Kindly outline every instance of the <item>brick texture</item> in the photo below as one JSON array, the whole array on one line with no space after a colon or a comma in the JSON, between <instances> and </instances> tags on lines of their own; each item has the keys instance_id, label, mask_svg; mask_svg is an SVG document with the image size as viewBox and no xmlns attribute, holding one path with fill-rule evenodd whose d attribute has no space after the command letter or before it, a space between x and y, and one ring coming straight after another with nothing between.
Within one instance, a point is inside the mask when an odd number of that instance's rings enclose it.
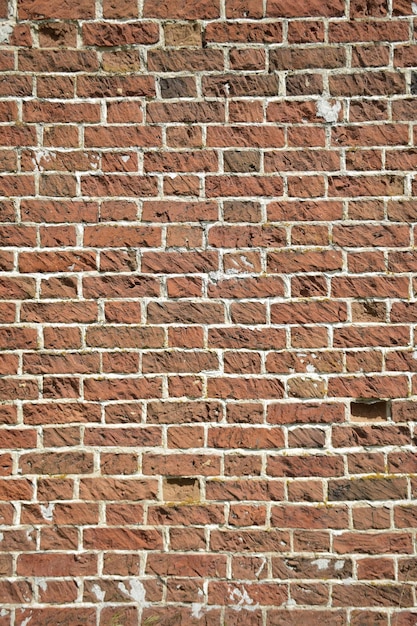
<instances>
[{"instance_id":1,"label":"brick texture","mask_svg":"<svg viewBox=\"0 0 417 626\"><path fill-rule=\"evenodd\" d=\"M410 626L417 622L416 596L417 456L416 235L417 5L409 0L0 0L0 626Z\"/></svg>"}]
</instances>

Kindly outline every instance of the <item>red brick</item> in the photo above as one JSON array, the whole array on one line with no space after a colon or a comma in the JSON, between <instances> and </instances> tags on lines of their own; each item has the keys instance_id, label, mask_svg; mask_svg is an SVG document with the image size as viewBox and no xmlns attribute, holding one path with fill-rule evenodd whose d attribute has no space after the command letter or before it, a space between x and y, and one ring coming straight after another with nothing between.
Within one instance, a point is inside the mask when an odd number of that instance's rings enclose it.
<instances>
[{"instance_id":1,"label":"red brick","mask_svg":"<svg viewBox=\"0 0 417 626\"><path fill-rule=\"evenodd\" d=\"M29 72L76 72L97 71L99 67L97 56L95 52L91 51L65 50L66 51L56 50L31 50L20 51L19 56L19 70Z\"/></svg>"},{"instance_id":2,"label":"red brick","mask_svg":"<svg viewBox=\"0 0 417 626\"><path fill-rule=\"evenodd\" d=\"M140 378L130 378L126 379L122 378L98 379L88 378L85 384L85 395L86 399L95 401L123 399L128 400L132 399L153 398L161 397L161 382L159 378L150 378L146 379Z\"/></svg>"},{"instance_id":3,"label":"red brick","mask_svg":"<svg viewBox=\"0 0 417 626\"><path fill-rule=\"evenodd\" d=\"M406 24L402 21L398 20L380 21L370 21L345 23L341 22L331 24L329 31L329 41L336 42L374 41L408 41L408 34Z\"/></svg>"},{"instance_id":4,"label":"red brick","mask_svg":"<svg viewBox=\"0 0 417 626\"><path fill-rule=\"evenodd\" d=\"M308 16L339 17L343 16L344 10L344 5L342 0L332 0L321 2L315 0L312 2L301 1L295 5L287 0L268 0L266 15L269 17L299 17Z\"/></svg>"},{"instance_id":5,"label":"red brick","mask_svg":"<svg viewBox=\"0 0 417 626\"><path fill-rule=\"evenodd\" d=\"M384 398L397 397L399 392L402 396L407 394L407 379L403 376L394 376L396 377L382 376L352 377L347 377L334 378L329 381L329 385L328 392L329 396L341 397Z\"/></svg>"},{"instance_id":6,"label":"red brick","mask_svg":"<svg viewBox=\"0 0 417 626\"><path fill-rule=\"evenodd\" d=\"M200 19L213 19L219 17L220 13L220 9L218 0L197 0L192 6L184 5L174 7L165 0L145 0L144 11L144 17L168 19L183 19L187 20Z\"/></svg>"},{"instance_id":7,"label":"red brick","mask_svg":"<svg viewBox=\"0 0 417 626\"><path fill-rule=\"evenodd\" d=\"M382 195L390 196L401 195L403 192L404 180L399 176L335 176L329 180L329 195L332 197L353 197L357 196Z\"/></svg>"},{"instance_id":8,"label":"red brick","mask_svg":"<svg viewBox=\"0 0 417 626\"><path fill-rule=\"evenodd\" d=\"M142 271L149 273L203 273L216 270L218 266L218 257L217 252L207 251L205 252L185 252L181 253L175 252L144 252L142 259Z\"/></svg>"},{"instance_id":9,"label":"red brick","mask_svg":"<svg viewBox=\"0 0 417 626\"><path fill-rule=\"evenodd\" d=\"M331 96L343 96L347 95L352 96L372 96L391 94L402 94L405 89L403 78L398 73L380 72L377 71L373 72L359 72L343 75L331 76L329 82Z\"/></svg>"},{"instance_id":10,"label":"red brick","mask_svg":"<svg viewBox=\"0 0 417 626\"><path fill-rule=\"evenodd\" d=\"M388 45L383 45L374 46L374 44L357 45L353 50L352 64L356 67L365 67L363 66L376 67L387 66L389 63L389 49Z\"/></svg>"},{"instance_id":11,"label":"red brick","mask_svg":"<svg viewBox=\"0 0 417 626\"><path fill-rule=\"evenodd\" d=\"M98 22L94 23L83 23L82 34L84 45L89 46L109 47L119 46L145 44L155 44L159 39L159 30L156 24L151 22L125 23L115 23Z\"/></svg>"},{"instance_id":12,"label":"red brick","mask_svg":"<svg viewBox=\"0 0 417 626\"><path fill-rule=\"evenodd\" d=\"M282 604L287 599L287 589L285 585L281 585L274 583L249 583L244 586L219 581L209 583L208 594L208 604L231 605L234 601L238 604L243 595L244 590L256 605L267 605Z\"/></svg>"},{"instance_id":13,"label":"red brick","mask_svg":"<svg viewBox=\"0 0 417 626\"><path fill-rule=\"evenodd\" d=\"M362 530L390 528L390 510L383 506L381 507L367 506L363 506L355 507L354 516L353 515L355 529Z\"/></svg>"},{"instance_id":14,"label":"red brick","mask_svg":"<svg viewBox=\"0 0 417 626\"><path fill-rule=\"evenodd\" d=\"M100 108L98 105L85 103L58 103L26 102L23 113L25 121L30 122L58 122L77 122L96 123L100 121Z\"/></svg>"},{"instance_id":15,"label":"red brick","mask_svg":"<svg viewBox=\"0 0 417 626\"><path fill-rule=\"evenodd\" d=\"M276 70L294 70L324 68L333 69L345 66L345 51L339 47L329 47L301 48L297 48L277 49L271 50L270 55L270 66Z\"/></svg>"},{"instance_id":16,"label":"red brick","mask_svg":"<svg viewBox=\"0 0 417 626\"><path fill-rule=\"evenodd\" d=\"M211 147L241 147L264 148L280 148L284 146L284 135L282 128L274 128L258 126L247 126L243 127L233 126L227 126L223 127L215 126L209 126L207 132L207 145Z\"/></svg>"},{"instance_id":17,"label":"red brick","mask_svg":"<svg viewBox=\"0 0 417 626\"><path fill-rule=\"evenodd\" d=\"M205 31L205 41L223 43L229 42L244 43L280 43L282 39L282 26L279 22L261 23L244 21L246 22L212 22L207 24ZM255 6L254 10L259 12L259 6Z\"/></svg>"},{"instance_id":18,"label":"red brick","mask_svg":"<svg viewBox=\"0 0 417 626\"><path fill-rule=\"evenodd\" d=\"M268 270L272 273L289 273L319 271L325 272L341 269L342 261L340 253L331 250L315 251L289 251L285 250L281 252L272 252L268 254Z\"/></svg>"},{"instance_id":19,"label":"red brick","mask_svg":"<svg viewBox=\"0 0 417 626\"><path fill-rule=\"evenodd\" d=\"M220 465L220 457L212 455L185 455L177 454L163 455L149 454L144 457L143 470L145 474L156 475L161 474L165 475L178 476L188 475L186 476L200 475L209 476L217 473Z\"/></svg>"},{"instance_id":20,"label":"red brick","mask_svg":"<svg viewBox=\"0 0 417 626\"><path fill-rule=\"evenodd\" d=\"M301 95L307 96L321 94L323 90L323 76L317 72L315 74L310 71L305 73L289 74L286 78L286 90L288 95L292 96Z\"/></svg>"},{"instance_id":21,"label":"red brick","mask_svg":"<svg viewBox=\"0 0 417 626\"><path fill-rule=\"evenodd\" d=\"M236 76L231 74L221 77L211 77L203 78L203 95L210 97L227 97L229 93L232 97L271 97L277 95L279 87L277 76L267 75L256 75Z\"/></svg>"},{"instance_id":22,"label":"red brick","mask_svg":"<svg viewBox=\"0 0 417 626\"><path fill-rule=\"evenodd\" d=\"M258 277L231 277L223 280L213 281L213 283L209 283L208 292L209 297L216 298L227 298L231 299L252 298L262 298L282 296L284 291L284 285L281 277L275 276L262 276Z\"/></svg>"},{"instance_id":23,"label":"red brick","mask_svg":"<svg viewBox=\"0 0 417 626\"><path fill-rule=\"evenodd\" d=\"M350 8L350 13L351 17L366 17L370 16L375 17L382 17L387 15L388 9L386 0L354 0L354 1Z\"/></svg>"},{"instance_id":24,"label":"red brick","mask_svg":"<svg viewBox=\"0 0 417 626\"><path fill-rule=\"evenodd\" d=\"M74 554L63 555L59 553L50 553L48 554L41 554L36 556L31 554L25 554L19 555L17 566L17 574L25 576L34 576L57 577L68 576L95 575L97 572L97 560L96 555L87 553L82 555Z\"/></svg>"},{"instance_id":25,"label":"red brick","mask_svg":"<svg viewBox=\"0 0 417 626\"><path fill-rule=\"evenodd\" d=\"M95 14L95 6L93 0L76 0L73 2L57 2L54 0L51 2L46 2L43 0L19 0L18 13L20 19L28 19L43 20L44 18L63 19L86 19L93 18Z\"/></svg>"},{"instance_id":26,"label":"red brick","mask_svg":"<svg viewBox=\"0 0 417 626\"><path fill-rule=\"evenodd\" d=\"M261 530L245 530L241 531L231 530L216 530L211 533L211 548L215 551L226 551L235 550L238 545L243 553L250 552L264 551L266 552L285 551L285 547L289 545L289 534L286 532L274 530L267 531Z\"/></svg>"},{"instance_id":27,"label":"red brick","mask_svg":"<svg viewBox=\"0 0 417 626\"><path fill-rule=\"evenodd\" d=\"M23 201L21 206L23 220L31 222L44 222L47 216L47 223L62 223L80 221L93 222L97 220L98 212L98 206L95 202L71 201L43 201L35 200L31 200Z\"/></svg>"},{"instance_id":28,"label":"red brick","mask_svg":"<svg viewBox=\"0 0 417 626\"><path fill-rule=\"evenodd\" d=\"M387 500L403 498L406 490L406 484L403 478L380 478L378 474L369 478L360 478L353 480L348 480L342 479L330 481L329 486L329 499L334 501L345 500L362 500L367 499L372 501L381 500Z\"/></svg>"},{"instance_id":29,"label":"red brick","mask_svg":"<svg viewBox=\"0 0 417 626\"><path fill-rule=\"evenodd\" d=\"M222 378L208 378L208 396L213 398L230 399L258 399L263 398L272 399L281 398L283 395L282 383L274 378L239 378L226 377Z\"/></svg>"},{"instance_id":30,"label":"red brick","mask_svg":"<svg viewBox=\"0 0 417 626\"><path fill-rule=\"evenodd\" d=\"M209 330L208 344L210 348L240 348L266 350L285 346L285 332L281 329L273 329L269 330L259 329L248 329L244 327L238 327L232 330L226 327L213 328Z\"/></svg>"},{"instance_id":31,"label":"red brick","mask_svg":"<svg viewBox=\"0 0 417 626\"><path fill-rule=\"evenodd\" d=\"M194 350L190 352L176 351L171 350L167 352L149 352L143 356L142 363L142 371L145 373L164 373L171 372L188 373L214 370L218 370L218 361L217 357L209 352L199 351Z\"/></svg>"},{"instance_id":32,"label":"red brick","mask_svg":"<svg viewBox=\"0 0 417 626\"><path fill-rule=\"evenodd\" d=\"M70 47L71 48L76 47L76 41L77 33L75 24L62 21L60 22L55 22L51 21L49 22L43 22L39 25L38 30L39 41L42 48Z\"/></svg>"},{"instance_id":33,"label":"red brick","mask_svg":"<svg viewBox=\"0 0 417 626\"><path fill-rule=\"evenodd\" d=\"M351 586L348 593L344 593L344 590L341 585L334 586L333 591L333 601L335 606L350 606L361 607L376 606L374 607L389 606L397 601L395 599L401 596L403 599L404 606L412 606L411 592L411 588L399 585L392 584L375 584L372 586L365 584L359 584Z\"/></svg>"},{"instance_id":34,"label":"red brick","mask_svg":"<svg viewBox=\"0 0 417 626\"><path fill-rule=\"evenodd\" d=\"M257 2L256 0L227 0L226 5L226 15L228 18L232 18L236 19L241 18L259 18L263 17L263 10Z\"/></svg>"},{"instance_id":35,"label":"red brick","mask_svg":"<svg viewBox=\"0 0 417 626\"><path fill-rule=\"evenodd\" d=\"M268 422L275 424L309 423L312 422L316 423L341 422L345 421L345 408L342 404L335 403L331 404L323 403L274 403L268 406Z\"/></svg>"},{"instance_id":36,"label":"red brick","mask_svg":"<svg viewBox=\"0 0 417 626\"><path fill-rule=\"evenodd\" d=\"M147 295L156 297L159 293L159 284L157 280L151 277L140 277L123 275L114 277L110 275L96 277L84 277L84 295L88 298L105 297L112 298L129 297L133 298Z\"/></svg>"},{"instance_id":37,"label":"red brick","mask_svg":"<svg viewBox=\"0 0 417 626\"><path fill-rule=\"evenodd\" d=\"M310 21L300 21L290 21L288 25L288 39L289 43L315 43L324 41L324 23L318 20L316 21L308 20Z\"/></svg>"},{"instance_id":38,"label":"red brick","mask_svg":"<svg viewBox=\"0 0 417 626\"><path fill-rule=\"evenodd\" d=\"M210 428L208 441L209 447L220 448L242 448L253 449L276 448L283 447L284 438L281 429L267 428L256 428L225 427L221 428Z\"/></svg>"},{"instance_id":39,"label":"red brick","mask_svg":"<svg viewBox=\"0 0 417 626\"><path fill-rule=\"evenodd\" d=\"M352 575L352 562L348 559L329 558L322 562L320 560L306 557L294 557L290 558L274 557L272 561L273 572L275 577L287 579L295 579L298 577L306 579L319 579L336 578L345 579Z\"/></svg>"},{"instance_id":40,"label":"red brick","mask_svg":"<svg viewBox=\"0 0 417 626\"><path fill-rule=\"evenodd\" d=\"M221 51L211 49L193 50L183 49L181 50L171 50L167 51L161 50L153 50L148 53L148 66L151 71L155 72L202 71L207 72L219 70L223 69L223 55Z\"/></svg>"},{"instance_id":41,"label":"red brick","mask_svg":"<svg viewBox=\"0 0 417 626\"><path fill-rule=\"evenodd\" d=\"M297 456L275 457L268 457L267 466L268 475L276 477L281 476L300 477L321 476L325 477L336 476L341 476L343 473L343 463L340 457L317 456L308 458Z\"/></svg>"},{"instance_id":42,"label":"red brick","mask_svg":"<svg viewBox=\"0 0 417 626\"><path fill-rule=\"evenodd\" d=\"M112 550L129 549L160 549L162 546L162 540L158 531L154 530L131 529L121 528L87 528L84 533L84 543L86 548L105 550L114 549Z\"/></svg>"},{"instance_id":43,"label":"red brick","mask_svg":"<svg viewBox=\"0 0 417 626\"><path fill-rule=\"evenodd\" d=\"M401 277L395 277L375 276L370 277L364 276L353 276L351 277L334 277L332 280L332 295L337 298L347 297L372 298L393 296L395 294L399 297L408 298L409 282Z\"/></svg>"},{"instance_id":44,"label":"red brick","mask_svg":"<svg viewBox=\"0 0 417 626\"><path fill-rule=\"evenodd\" d=\"M82 98L109 97L146 96L150 97L155 95L155 85L154 78L150 76L141 76L133 78L130 76L125 76L111 75L110 77L97 75L95 76L79 76L77 82L77 95ZM107 128L102 130L107 132Z\"/></svg>"}]
</instances>

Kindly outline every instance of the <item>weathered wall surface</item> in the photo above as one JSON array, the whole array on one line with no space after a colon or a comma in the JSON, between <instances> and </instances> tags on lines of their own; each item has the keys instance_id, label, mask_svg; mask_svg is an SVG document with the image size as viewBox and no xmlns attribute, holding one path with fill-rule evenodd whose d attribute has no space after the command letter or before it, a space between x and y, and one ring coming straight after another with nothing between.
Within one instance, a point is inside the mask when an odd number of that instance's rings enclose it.
<instances>
[{"instance_id":1,"label":"weathered wall surface","mask_svg":"<svg viewBox=\"0 0 417 626\"><path fill-rule=\"evenodd\" d=\"M417 81L416 4L407 0L73 0L0 0L0 267L0 578L0 626L411 626L415 624L417 459L414 436L417 358L415 347L417 255L414 245L417 200L415 132Z\"/></svg>"}]
</instances>

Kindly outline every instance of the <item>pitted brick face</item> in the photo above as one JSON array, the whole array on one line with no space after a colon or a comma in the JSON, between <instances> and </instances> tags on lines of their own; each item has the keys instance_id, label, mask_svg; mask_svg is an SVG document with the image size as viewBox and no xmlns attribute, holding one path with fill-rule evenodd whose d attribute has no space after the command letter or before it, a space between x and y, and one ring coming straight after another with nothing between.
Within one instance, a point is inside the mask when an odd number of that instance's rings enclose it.
<instances>
[{"instance_id":1,"label":"pitted brick face","mask_svg":"<svg viewBox=\"0 0 417 626\"><path fill-rule=\"evenodd\" d=\"M417 418L416 183L417 3L403 0L0 0L0 565L0 626L227 626L410 626L415 623L417 453L414 424Z\"/></svg>"}]
</instances>

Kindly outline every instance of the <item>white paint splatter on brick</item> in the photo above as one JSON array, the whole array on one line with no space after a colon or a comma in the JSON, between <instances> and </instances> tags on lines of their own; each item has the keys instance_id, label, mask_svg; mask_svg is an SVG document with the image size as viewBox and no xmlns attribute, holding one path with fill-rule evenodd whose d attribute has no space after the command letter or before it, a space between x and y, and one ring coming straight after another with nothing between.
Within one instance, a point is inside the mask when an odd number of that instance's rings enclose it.
<instances>
[{"instance_id":1,"label":"white paint splatter on brick","mask_svg":"<svg viewBox=\"0 0 417 626\"><path fill-rule=\"evenodd\" d=\"M330 560L328 559L317 559L313 561L312 560L312 565L315 565L319 571L322 571L328 569L330 564Z\"/></svg>"},{"instance_id":2,"label":"white paint splatter on brick","mask_svg":"<svg viewBox=\"0 0 417 626\"><path fill-rule=\"evenodd\" d=\"M52 521L53 519L53 514L55 506L53 503L49 503L46 507L46 505L40 505L40 510L43 518L47 521Z\"/></svg>"},{"instance_id":3,"label":"white paint splatter on brick","mask_svg":"<svg viewBox=\"0 0 417 626\"><path fill-rule=\"evenodd\" d=\"M412 2L411 5L411 9L413 14L416 15L417 15L417 4L416 2Z\"/></svg>"},{"instance_id":4,"label":"white paint splatter on brick","mask_svg":"<svg viewBox=\"0 0 417 626\"><path fill-rule=\"evenodd\" d=\"M256 577L258 578L264 568L267 563L267 561L265 557L263 557L261 563L260 567L258 569L255 574Z\"/></svg>"},{"instance_id":5,"label":"white paint splatter on brick","mask_svg":"<svg viewBox=\"0 0 417 626\"><path fill-rule=\"evenodd\" d=\"M254 269L254 265L250 262L249 262L245 256L241 255L240 257L242 264L249 268Z\"/></svg>"},{"instance_id":6,"label":"white paint splatter on brick","mask_svg":"<svg viewBox=\"0 0 417 626\"><path fill-rule=\"evenodd\" d=\"M36 157L38 161L43 158L44 159L48 162L52 159L50 158L56 158L56 152L44 149L45 150L38 150L36 154Z\"/></svg>"},{"instance_id":7,"label":"white paint splatter on brick","mask_svg":"<svg viewBox=\"0 0 417 626\"><path fill-rule=\"evenodd\" d=\"M141 607L145 607L150 604L146 601L146 591L143 585L140 580L134 579L129 580L130 590L127 589L124 583L120 582L117 587L126 595L134 601L138 603Z\"/></svg>"},{"instance_id":8,"label":"white paint splatter on brick","mask_svg":"<svg viewBox=\"0 0 417 626\"><path fill-rule=\"evenodd\" d=\"M35 158L31 160L36 170L43 172L45 169L41 163L42 159L48 163L50 162L52 158L56 160L56 152L51 151L46 149L37 150L35 154Z\"/></svg>"},{"instance_id":9,"label":"white paint splatter on brick","mask_svg":"<svg viewBox=\"0 0 417 626\"><path fill-rule=\"evenodd\" d=\"M98 168L99 162L99 156L97 155L93 155L86 153L84 153L84 156L91 159L90 163L90 167L95 170L99 169Z\"/></svg>"},{"instance_id":10,"label":"white paint splatter on brick","mask_svg":"<svg viewBox=\"0 0 417 626\"><path fill-rule=\"evenodd\" d=\"M324 118L326 122L331 123L337 123L339 113L341 109L341 104L339 101L332 105L326 99L322 99L317 102L317 116Z\"/></svg>"},{"instance_id":11,"label":"white paint splatter on brick","mask_svg":"<svg viewBox=\"0 0 417 626\"><path fill-rule=\"evenodd\" d=\"M13 32L14 28L14 23L10 22L5 22L7 23L1 23L0 26L0 43L4 43L9 42L9 39Z\"/></svg>"},{"instance_id":12,"label":"white paint splatter on brick","mask_svg":"<svg viewBox=\"0 0 417 626\"><path fill-rule=\"evenodd\" d=\"M203 611L204 605L201 603L192 603L191 608L192 617L199 619L203 617Z\"/></svg>"},{"instance_id":13,"label":"white paint splatter on brick","mask_svg":"<svg viewBox=\"0 0 417 626\"><path fill-rule=\"evenodd\" d=\"M99 602L103 602L104 601L106 592L103 590L101 588L98 584L94 584L91 589L91 590L94 594Z\"/></svg>"},{"instance_id":14,"label":"white paint splatter on brick","mask_svg":"<svg viewBox=\"0 0 417 626\"><path fill-rule=\"evenodd\" d=\"M196 619L200 619L203 617L204 611L208 610L208 606L203 603L196 602L191 605L192 616L196 618ZM198 591L198 596L202 597L203 599L204 594L202 590L200 588Z\"/></svg>"},{"instance_id":15,"label":"white paint splatter on brick","mask_svg":"<svg viewBox=\"0 0 417 626\"><path fill-rule=\"evenodd\" d=\"M259 607L258 603L254 604L254 600L250 597L246 589L242 585L242 590L236 588L232 590L229 594L230 599L233 604L231 608L240 611L243 609L250 611L254 611Z\"/></svg>"}]
</instances>

